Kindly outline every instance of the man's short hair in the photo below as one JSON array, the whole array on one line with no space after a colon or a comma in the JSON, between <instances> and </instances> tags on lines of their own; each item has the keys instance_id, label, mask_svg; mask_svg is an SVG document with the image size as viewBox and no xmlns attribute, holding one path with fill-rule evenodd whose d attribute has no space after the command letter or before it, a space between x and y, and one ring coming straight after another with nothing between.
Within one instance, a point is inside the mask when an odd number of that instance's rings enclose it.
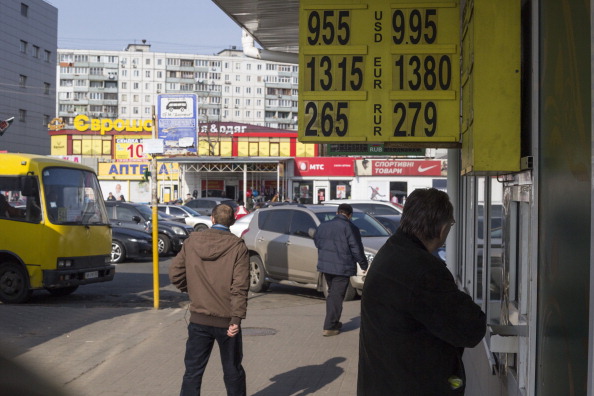
<instances>
[{"instance_id":1,"label":"man's short hair","mask_svg":"<svg viewBox=\"0 0 594 396\"><path fill-rule=\"evenodd\" d=\"M347 216L349 216L353 213L353 209L351 205L345 203L338 205L337 213L341 213Z\"/></svg>"},{"instance_id":2,"label":"man's short hair","mask_svg":"<svg viewBox=\"0 0 594 396\"><path fill-rule=\"evenodd\" d=\"M443 225L453 220L453 207L446 192L431 188L425 189L415 189L407 198L404 207L400 225L400 229L406 234L414 236L422 240L430 240L439 237Z\"/></svg>"},{"instance_id":3,"label":"man's short hair","mask_svg":"<svg viewBox=\"0 0 594 396\"><path fill-rule=\"evenodd\" d=\"M229 227L234 224L235 220L234 213L234 209L230 205L226 204L219 204L212 210L212 216L214 219L214 223Z\"/></svg>"}]
</instances>

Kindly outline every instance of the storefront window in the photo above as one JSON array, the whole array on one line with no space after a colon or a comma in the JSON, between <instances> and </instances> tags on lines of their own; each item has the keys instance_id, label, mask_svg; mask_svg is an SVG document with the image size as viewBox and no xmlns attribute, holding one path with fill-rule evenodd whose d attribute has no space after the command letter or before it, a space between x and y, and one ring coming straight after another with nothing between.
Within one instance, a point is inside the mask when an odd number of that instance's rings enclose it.
<instances>
[{"instance_id":1,"label":"storefront window","mask_svg":"<svg viewBox=\"0 0 594 396\"><path fill-rule=\"evenodd\" d=\"M351 197L351 190L350 181L344 180L340 181L330 181L330 188L329 199L347 199Z\"/></svg>"},{"instance_id":2,"label":"storefront window","mask_svg":"<svg viewBox=\"0 0 594 396\"><path fill-rule=\"evenodd\" d=\"M294 183L293 199L302 204L313 204L313 181L301 181L303 182Z\"/></svg>"}]
</instances>

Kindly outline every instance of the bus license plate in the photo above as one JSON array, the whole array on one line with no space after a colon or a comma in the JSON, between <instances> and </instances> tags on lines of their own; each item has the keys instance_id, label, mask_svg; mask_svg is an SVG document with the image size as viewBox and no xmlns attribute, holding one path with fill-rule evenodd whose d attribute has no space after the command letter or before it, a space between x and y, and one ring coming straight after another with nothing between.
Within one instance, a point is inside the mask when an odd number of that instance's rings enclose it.
<instances>
[{"instance_id":1,"label":"bus license plate","mask_svg":"<svg viewBox=\"0 0 594 396\"><path fill-rule=\"evenodd\" d=\"M86 272L85 275L85 279L90 279L97 278L99 274L98 275L98 271L93 271L91 272Z\"/></svg>"}]
</instances>

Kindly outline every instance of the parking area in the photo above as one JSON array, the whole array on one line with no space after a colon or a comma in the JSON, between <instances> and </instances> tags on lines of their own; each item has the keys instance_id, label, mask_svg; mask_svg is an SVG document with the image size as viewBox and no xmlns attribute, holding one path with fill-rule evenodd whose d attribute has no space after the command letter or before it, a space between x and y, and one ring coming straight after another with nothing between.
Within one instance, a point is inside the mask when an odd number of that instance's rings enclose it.
<instances>
[{"instance_id":1,"label":"parking area","mask_svg":"<svg viewBox=\"0 0 594 396\"><path fill-rule=\"evenodd\" d=\"M178 393L183 371L183 356L185 348L187 315L184 298L176 295L171 285L162 287L161 293L167 301L164 308L155 310L144 304L55 304L42 300L26 305L0 305L0 335L2 351L7 357L37 373L43 373L68 395L172 395ZM323 295L313 290L283 285L272 285L267 293L250 293L247 319L243 322L244 364L247 375L248 395L278 396L298 394L335 395L356 395L356 386L360 300L351 301L344 304L342 333L335 337L322 337L322 329L325 307ZM204 377L203 395L226 395L216 346Z\"/></svg>"}]
</instances>

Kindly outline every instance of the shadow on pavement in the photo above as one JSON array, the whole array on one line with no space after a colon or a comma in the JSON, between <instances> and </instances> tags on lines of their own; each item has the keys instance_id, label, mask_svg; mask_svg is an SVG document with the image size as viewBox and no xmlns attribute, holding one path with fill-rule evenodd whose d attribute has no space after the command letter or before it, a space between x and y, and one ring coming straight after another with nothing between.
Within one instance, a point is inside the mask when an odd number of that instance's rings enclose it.
<instances>
[{"instance_id":1,"label":"shadow on pavement","mask_svg":"<svg viewBox=\"0 0 594 396\"><path fill-rule=\"evenodd\" d=\"M343 357L334 357L319 365L310 365L297 368L270 378L273 383L267 387L253 394L253 396L289 396L293 395L300 396L314 394L328 384L339 378L345 371L338 364L347 360Z\"/></svg>"}]
</instances>

